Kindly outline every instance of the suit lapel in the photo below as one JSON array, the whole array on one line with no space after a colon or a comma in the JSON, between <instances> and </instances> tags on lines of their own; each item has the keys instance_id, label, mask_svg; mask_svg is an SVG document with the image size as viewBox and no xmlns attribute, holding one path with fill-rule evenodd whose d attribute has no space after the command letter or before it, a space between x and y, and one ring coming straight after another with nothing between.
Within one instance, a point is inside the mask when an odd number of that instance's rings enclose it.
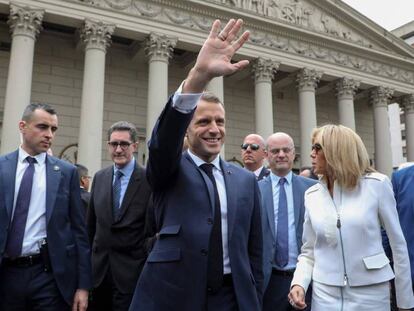
<instances>
[{"instance_id":1,"label":"suit lapel","mask_svg":"<svg viewBox=\"0 0 414 311\"><path fill-rule=\"evenodd\" d=\"M276 239L275 227L274 212L274 208L273 195L271 178L268 178L262 181L264 184L262 197L265 198L263 202L265 206L266 217L268 222L269 222L272 234L273 234L273 238Z\"/></svg>"},{"instance_id":2,"label":"suit lapel","mask_svg":"<svg viewBox=\"0 0 414 311\"><path fill-rule=\"evenodd\" d=\"M46 156L46 224L48 224L50 220L55 204L56 198L57 193L59 188L61 176L61 168L56 164L56 160L52 157Z\"/></svg>"},{"instance_id":3,"label":"suit lapel","mask_svg":"<svg viewBox=\"0 0 414 311\"><path fill-rule=\"evenodd\" d=\"M102 188L103 194L107 198L105 206L102 206L103 210L103 214L107 215L106 216L106 219L110 220L112 222L114 221L113 208L113 194L112 190L113 176L113 166L110 166L105 170L103 178L103 190Z\"/></svg>"},{"instance_id":4,"label":"suit lapel","mask_svg":"<svg viewBox=\"0 0 414 311\"><path fill-rule=\"evenodd\" d=\"M139 165L135 164L135 167L131 176L120 208L120 212L118 217L119 218L114 221L116 222L120 221L128 208L135 194L138 190L141 184L140 180L141 178L139 173L138 166Z\"/></svg>"},{"instance_id":5,"label":"suit lapel","mask_svg":"<svg viewBox=\"0 0 414 311\"><path fill-rule=\"evenodd\" d=\"M6 156L6 161L3 162L1 172L1 177L3 180L4 192L5 202L7 213L10 220L11 218L13 208L15 188L15 181L17 165L18 157L18 151L16 151Z\"/></svg>"},{"instance_id":6,"label":"suit lapel","mask_svg":"<svg viewBox=\"0 0 414 311\"><path fill-rule=\"evenodd\" d=\"M220 162L224 179L226 189L227 203L227 214L228 236L229 240L231 240L233 230L237 212L238 205L237 202L237 179L232 168L229 164L224 161L220 159Z\"/></svg>"},{"instance_id":7,"label":"suit lapel","mask_svg":"<svg viewBox=\"0 0 414 311\"><path fill-rule=\"evenodd\" d=\"M302 207L303 207L303 203L304 197L302 187L300 181L299 181L297 176L292 173L292 185L293 201L294 215L295 223L295 227L297 235L300 234L299 241L301 238L301 234L302 230L298 227L302 224L299 224L299 219ZM298 242L298 248L300 244Z\"/></svg>"}]
</instances>

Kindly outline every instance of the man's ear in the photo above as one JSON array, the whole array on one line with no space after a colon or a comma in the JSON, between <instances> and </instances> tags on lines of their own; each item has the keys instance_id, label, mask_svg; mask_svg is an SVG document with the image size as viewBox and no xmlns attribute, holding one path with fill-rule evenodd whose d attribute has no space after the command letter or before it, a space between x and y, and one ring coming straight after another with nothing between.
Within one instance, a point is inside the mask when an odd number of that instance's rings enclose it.
<instances>
[{"instance_id":1,"label":"man's ear","mask_svg":"<svg viewBox=\"0 0 414 311\"><path fill-rule=\"evenodd\" d=\"M26 121L21 120L20 122L19 120L19 124L18 124L20 132L22 132L27 126L27 125Z\"/></svg>"}]
</instances>

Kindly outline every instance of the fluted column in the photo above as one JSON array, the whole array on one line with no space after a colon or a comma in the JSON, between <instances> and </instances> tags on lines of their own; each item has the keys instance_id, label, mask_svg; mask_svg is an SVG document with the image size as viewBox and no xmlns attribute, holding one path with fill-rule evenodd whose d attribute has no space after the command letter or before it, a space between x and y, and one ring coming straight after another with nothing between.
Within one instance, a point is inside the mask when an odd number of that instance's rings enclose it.
<instances>
[{"instance_id":1,"label":"fluted column","mask_svg":"<svg viewBox=\"0 0 414 311\"><path fill-rule=\"evenodd\" d=\"M150 139L151 133L155 123L165 104L168 97L168 68L169 60L172 56L173 50L177 42L177 39L162 35L151 33L148 38L146 44L146 54L148 58L149 66L148 98L146 131L146 137L147 141Z\"/></svg>"},{"instance_id":2,"label":"fluted column","mask_svg":"<svg viewBox=\"0 0 414 311\"><path fill-rule=\"evenodd\" d=\"M104 88L105 66L105 60L107 48L110 44L111 36L116 26L110 24L106 24L100 21L86 20L81 32L81 38L85 47L85 57L82 94L78 154L78 162L86 166L92 174L96 173L101 167L102 149L103 112L104 110Z\"/></svg>"},{"instance_id":3,"label":"fluted column","mask_svg":"<svg viewBox=\"0 0 414 311\"><path fill-rule=\"evenodd\" d=\"M322 75L322 73L312 69L304 68L299 73L297 76L298 89L299 105L300 129L300 146L301 154L300 159L301 167L307 166L311 166L311 160L309 155L311 150L311 135L312 131L317 125L315 89Z\"/></svg>"},{"instance_id":4,"label":"fluted column","mask_svg":"<svg viewBox=\"0 0 414 311\"><path fill-rule=\"evenodd\" d=\"M404 108L405 118L406 145L407 157L407 161L414 161L414 94L411 94L404 97L403 100L402 104Z\"/></svg>"},{"instance_id":5,"label":"fluted column","mask_svg":"<svg viewBox=\"0 0 414 311\"><path fill-rule=\"evenodd\" d=\"M355 124L354 101L354 95L360 84L360 82L349 78L345 77L338 81L336 85L338 105L339 119L339 123L352 129L355 131L356 127Z\"/></svg>"},{"instance_id":6,"label":"fluted column","mask_svg":"<svg viewBox=\"0 0 414 311\"><path fill-rule=\"evenodd\" d=\"M388 105L394 91L389 88L380 86L374 89L371 93L371 101L373 106L374 116L374 125L375 147L375 168L380 172L389 176L391 175L393 167L392 162L392 153L390 148L391 144L390 132L390 128L388 116Z\"/></svg>"},{"instance_id":7,"label":"fluted column","mask_svg":"<svg viewBox=\"0 0 414 311\"><path fill-rule=\"evenodd\" d=\"M20 142L20 136L18 130L18 123L20 120L24 109L31 101L31 90L33 65L34 49L36 38L41 29L41 25L44 13L44 10L33 9L12 4L10 6L9 24L12 36L12 41L6 90L3 123L1 141L1 154L9 152L17 148Z\"/></svg>"},{"instance_id":8,"label":"fluted column","mask_svg":"<svg viewBox=\"0 0 414 311\"><path fill-rule=\"evenodd\" d=\"M206 90L217 96L221 101L224 105L224 83L222 75L221 77L217 77L212 79L207 86ZM223 145L221 149L220 154L223 159L226 159L225 154L225 145Z\"/></svg>"},{"instance_id":9,"label":"fluted column","mask_svg":"<svg viewBox=\"0 0 414 311\"><path fill-rule=\"evenodd\" d=\"M257 58L253 63L252 69L255 85L255 119L256 133L260 135L266 139L274 132L273 115L272 86L272 81L279 66L279 63L269 59Z\"/></svg>"}]
</instances>

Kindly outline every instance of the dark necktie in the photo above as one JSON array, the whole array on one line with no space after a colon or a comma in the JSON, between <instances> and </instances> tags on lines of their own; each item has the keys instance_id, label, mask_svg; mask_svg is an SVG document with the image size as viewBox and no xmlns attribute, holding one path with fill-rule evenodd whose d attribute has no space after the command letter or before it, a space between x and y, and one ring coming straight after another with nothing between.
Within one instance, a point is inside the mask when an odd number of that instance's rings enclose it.
<instances>
[{"instance_id":1,"label":"dark necktie","mask_svg":"<svg viewBox=\"0 0 414 311\"><path fill-rule=\"evenodd\" d=\"M280 267L285 267L288 263L288 236L289 238L288 231L288 213L287 200L286 193L284 185L287 180L284 178L280 178L279 183L279 195L278 216L277 229L276 240L275 263Z\"/></svg>"},{"instance_id":2,"label":"dark necktie","mask_svg":"<svg viewBox=\"0 0 414 311\"><path fill-rule=\"evenodd\" d=\"M207 282L207 286L211 288L212 292L217 292L221 288L223 281L223 256L222 241L221 218L220 200L215 179L213 175L213 164L204 163L200 167L209 177L214 187L214 195L215 199L214 204L214 217L209 244L208 259Z\"/></svg>"},{"instance_id":3,"label":"dark necktie","mask_svg":"<svg viewBox=\"0 0 414 311\"><path fill-rule=\"evenodd\" d=\"M33 181L34 169L34 164L37 163L36 159L31 157L27 157L26 160L29 164L24 173L21 182L16 201L12 223L9 231L8 236L6 250L8 256L12 258L19 257L21 254L24 235L28 213L31 197L31 193Z\"/></svg>"},{"instance_id":4,"label":"dark necktie","mask_svg":"<svg viewBox=\"0 0 414 311\"><path fill-rule=\"evenodd\" d=\"M122 171L118 170L115 173L115 179L113 185L113 212L115 219L118 217L119 210L120 206L121 188L121 178L123 175Z\"/></svg>"}]
</instances>

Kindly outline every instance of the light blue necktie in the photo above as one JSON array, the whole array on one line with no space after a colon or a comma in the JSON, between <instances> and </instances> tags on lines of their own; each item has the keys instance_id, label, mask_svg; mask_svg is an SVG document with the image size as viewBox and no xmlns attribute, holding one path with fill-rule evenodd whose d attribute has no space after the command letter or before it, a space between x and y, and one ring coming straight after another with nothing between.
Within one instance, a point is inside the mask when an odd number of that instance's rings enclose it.
<instances>
[{"instance_id":1,"label":"light blue necktie","mask_svg":"<svg viewBox=\"0 0 414 311\"><path fill-rule=\"evenodd\" d=\"M123 175L122 171L118 170L115 173L115 179L113 185L113 210L114 218L117 219L119 211L120 206L121 188L121 179Z\"/></svg>"},{"instance_id":2,"label":"light blue necktie","mask_svg":"<svg viewBox=\"0 0 414 311\"><path fill-rule=\"evenodd\" d=\"M279 194L278 217L276 238L276 242L275 261L276 265L283 268L288 264L288 258L289 260L288 251L288 215L287 198L285 189L284 185L287 179L284 178L280 178L279 183Z\"/></svg>"}]
</instances>

